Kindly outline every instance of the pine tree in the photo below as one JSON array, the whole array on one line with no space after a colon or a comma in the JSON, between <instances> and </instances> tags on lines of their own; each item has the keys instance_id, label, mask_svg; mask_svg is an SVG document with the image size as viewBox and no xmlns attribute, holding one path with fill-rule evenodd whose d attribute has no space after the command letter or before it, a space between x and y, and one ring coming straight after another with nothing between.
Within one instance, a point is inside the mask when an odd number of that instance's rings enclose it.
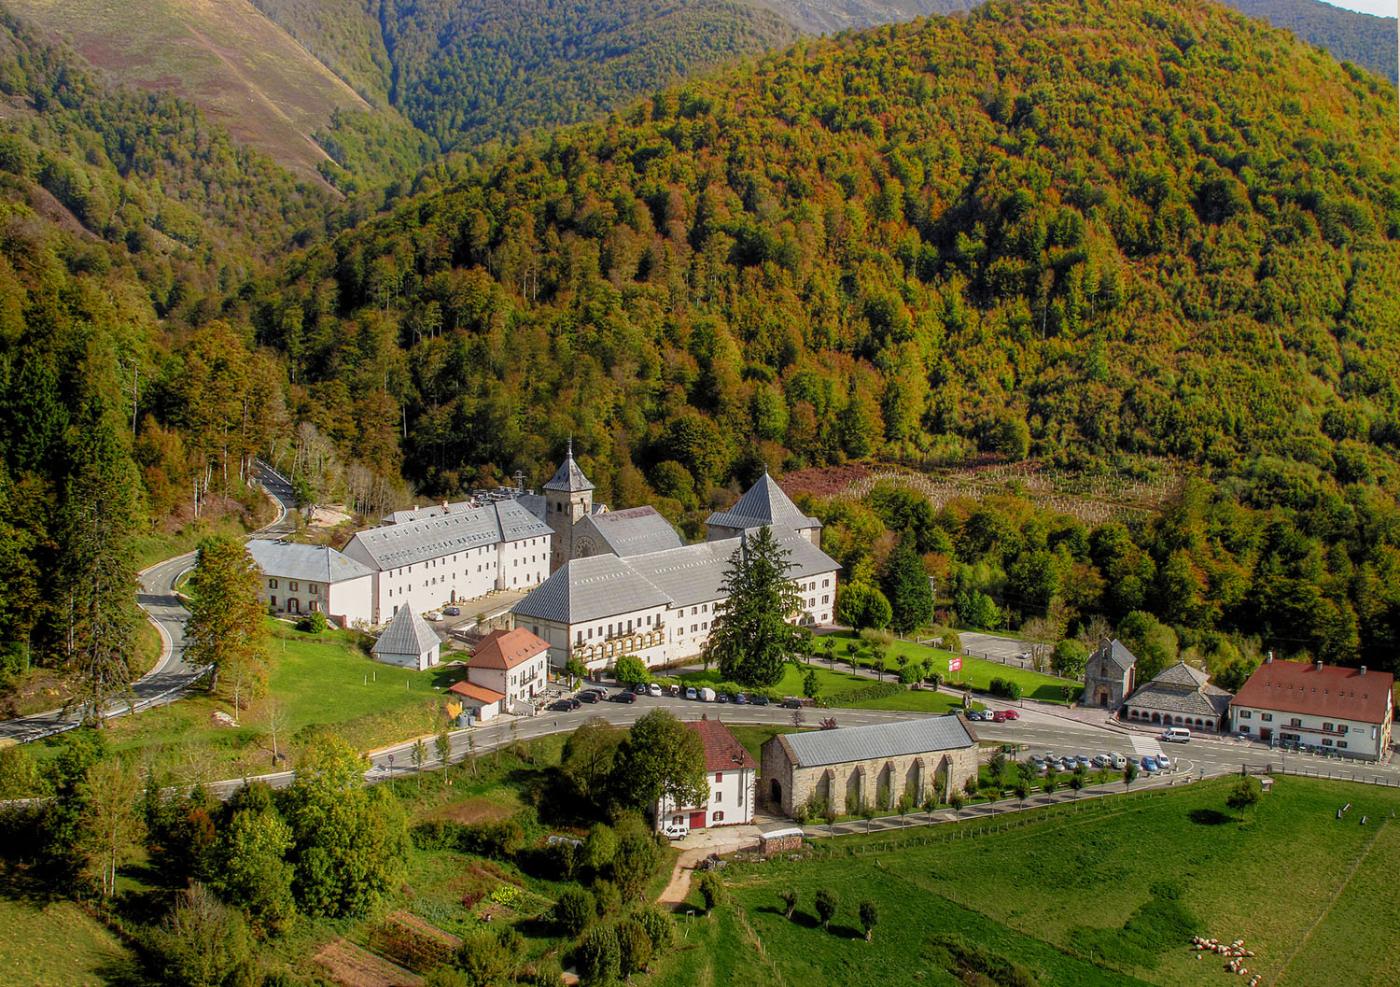
<instances>
[{"instance_id":1,"label":"pine tree","mask_svg":"<svg viewBox=\"0 0 1400 987\"><path fill-rule=\"evenodd\" d=\"M885 564L881 585L892 610L892 626L899 634L905 634L933 620L934 600L928 576L910 538L901 538Z\"/></svg>"},{"instance_id":2,"label":"pine tree","mask_svg":"<svg viewBox=\"0 0 1400 987\"><path fill-rule=\"evenodd\" d=\"M776 542L769 527L763 527L754 535L745 537L731 558L723 586L728 598L718 609L704 653L704 660L717 662L722 678L752 687L772 686L781 679L784 663L798 650L801 634L788 620L799 612L801 604L795 585L784 575L793 564L787 561L789 553Z\"/></svg>"},{"instance_id":3,"label":"pine tree","mask_svg":"<svg viewBox=\"0 0 1400 987\"><path fill-rule=\"evenodd\" d=\"M135 604L135 556L133 538L139 523L141 495L135 471L125 445L124 421L95 390L88 398L81 414L71 474L65 486L61 524L63 601L66 605L65 650L70 669L76 673L76 689L72 702L87 721L101 721L113 699L130 695L132 654L138 617Z\"/></svg>"},{"instance_id":4,"label":"pine tree","mask_svg":"<svg viewBox=\"0 0 1400 987\"><path fill-rule=\"evenodd\" d=\"M200 543L191 583L190 617L186 624L187 659L194 664L213 664L218 680L233 683L234 717L260 685L266 674L265 632L262 608L258 598L259 571L240 539L229 536L211 536Z\"/></svg>"}]
</instances>

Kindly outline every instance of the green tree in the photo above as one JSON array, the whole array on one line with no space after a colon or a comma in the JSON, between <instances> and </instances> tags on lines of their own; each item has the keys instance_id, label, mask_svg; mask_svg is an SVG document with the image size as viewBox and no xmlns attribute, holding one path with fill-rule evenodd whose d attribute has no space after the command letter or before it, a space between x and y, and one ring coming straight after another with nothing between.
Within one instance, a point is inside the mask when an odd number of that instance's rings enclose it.
<instances>
[{"instance_id":1,"label":"green tree","mask_svg":"<svg viewBox=\"0 0 1400 987\"><path fill-rule=\"evenodd\" d=\"M417 787L421 790L422 772L428 757L428 746L420 736L414 743L410 751L411 759L416 776Z\"/></svg>"},{"instance_id":2,"label":"green tree","mask_svg":"<svg viewBox=\"0 0 1400 987\"><path fill-rule=\"evenodd\" d=\"M216 679L231 686L235 720L246 703L263 687L266 675L266 637L263 609L258 597L261 576L242 540L228 535L214 535L199 544L193 575L190 580L190 616L186 623L186 659L196 665L214 665Z\"/></svg>"},{"instance_id":3,"label":"green tree","mask_svg":"<svg viewBox=\"0 0 1400 987\"><path fill-rule=\"evenodd\" d=\"M145 836L144 819L138 811L138 797L141 790L140 775L121 759L110 758L97 761L88 768L78 792L82 805L77 834L76 848L82 859L84 873L97 879L104 899L114 895L118 869L136 855Z\"/></svg>"},{"instance_id":4,"label":"green tree","mask_svg":"<svg viewBox=\"0 0 1400 987\"><path fill-rule=\"evenodd\" d=\"M859 909L859 917L867 942L872 941L874 929L878 922L878 909L874 902L868 900L860 902Z\"/></svg>"},{"instance_id":5,"label":"green tree","mask_svg":"<svg viewBox=\"0 0 1400 987\"><path fill-rule=\"evenodd\" d=\"M838 587L836 614L838 622L859 630L869 628L881 629L889 625L892 618L891 604L879 588L864 582L850 582Z\"/></svg>"},{"instance_id":6,"label":"green tree","mask_svg":"<svg viewBox=\"0 0 1400 987\"><path fill-rule=\"evenodd\" d=\"M1002 624L1002 615L995 603L987 594L978 590L961 590L955 595L954 606L960 622L966 627L993 630Z\"/></svg>"},{"instance_id":7,"label":"green tree","mask_svg":"<svg viewBox=\"0 0 1400 987\"><path fill-rule=\"evenodd\" d=\"M820 691L820 687L818 678L814 669L808 668L803 677L803 695L808 698L815 699Z\"/></svg>"},{"instance_id":8,"label":"green tree","mask_svg":"<svg viewBox=\"0 0 1400 987\"><path fill-rule=\"evenodd\" d=\"M1138 682L1144 684L1178 659L1178 638L1174 631L1149 613L1142 611L1132 611L1120 623L1118 629L1119 640L1137 657L1136 676Z\"/></svg>"},{"instance_id":9,"label":"green tree","mask_svg":"<svg viewBox=\"0 0 1400 987\"><path fill-rule=\"evenodd\" d=\"M1228 807L1243 817L1246 811L1254 807L1259 800L1261 787L1257 779L1247 776L1242 776L1232 786L1226 798L1226 803Z\"/></svg>"},{"instance_id":10,"label":"green tree","mask_svg":"<svg viewBox=\"0 0 1400 987\"><path fill-rule=\"evenodd\" d=\"M907 634L932 620L934 608L933 594L927 573L910 537L906 536L899 541L885 563L881 581L882 588L891 608L891 627L900 634Z\"/></svg>"},{"instance_id":11,"label":"green tree","mask_svg":"<svg viewBox=\"0 0 1400 987\"><path fill-rule=\"evenodd\" d=\"M1078 679L1083 677L1088 656L1088 650L1080 641L1070 638L1058 641L1052 654L1051 665L1053 671L1058 675L1065 678Z\"/></svg>"},{"instance_id":12,"label":"green tree","mask_svg":"<svg viewBox=\"0 0 1400 987\"><path fill-rule=\"evenodd\" d=\"M703 744L698 734L685 726L666 710L656 709L644 715L632 727L618 753L614 771L614 791L629 805L651 811L663 797L680 806L703 805L708 801L709 790L705 769Z\"/></svg>"},{"instance_id":13,"label":"green tree","mask_svg":"<svg viewBox=\"0 0 1400 987\"><path fill-rule=\"evenodd\" d=\"M594 985L605 987L616 982L621 974L621 952L615 927L608 925L595 925L586 932L575 952L575 960L581 982L586 987Z\"/></svg>"},{"instance_id":14,"label":"green tree","mask_svg":"<svg viewBox=\"0 0 1400 987\"><path fill-rule=\"evenodd\" d=\"M576 796L586 804L600 809L606 807L611 797L610 786L619 752L626 738L625 731L608 723L600 717L591 717L569 736L565 743L561 757L560 774Z\"/></svg>"},{"instance_id":15,"label":"green tree","mask_svg":"<svg viewBox=\"0 0 1400 987\"><path fill-rule=\"evenodd\" d=\"M823 929L829 929L830 922L835 916L839 908L839 897L833 889L824 886L816 891L815 902L815 907L818 917L822 924Z\"/></svg>"},{"instance_id":16,"label":"green tree","mask_svg":"<svg viewBox=\"0 0 1400 987\"><path fill-rule=\"evenodd\" d=\"M706 661L716 661L722 678L752 687L774 686L782 676L784 663L798 651L801 634L789 621L801 611L801 602L795 585L785 574L794 564L788 561L790 552L777 543L770 528L762 527L755 535L746 535L730 559L722 587L728 598L720 605L703 652Z\"/></svg>"},{"instance_id":17,"label":"green tree","mask_svg":"<svg viewBox=\"0 0 1400 987\"><path fill-rule=\"evenodd\" d=\"M697 879L697 889L707 912L712 912L725 901L725 890L722 880L717 872L711 870L702 872Z\"/></svg>"},{"instance_id":18,"label":"green tree","mask_svg":"<svg viewBox=\"0 0 1400 987\"><path fill-rule=\"evenodd\" d=\"M618 658L615 668L614 674L617 680L625 685L632 686L647 683L652 679L644 662L639 658L633 655L625 655Z\"/></svg>"},{"instance_id":19,"label":"green tree","mask_svg":"<svg viewBox=\"0 0 1400 987\"><path fill-rule=\"evenodd\" d=\"M515 967L517 950L514 943L505 941L504 934L488 929L476 929L465 935L457 954L457 962L470 987L490 987L509 982Z\"/></svg>"},{"instance_id":20,"label":"green tree","mask_svg":"<svg viewBox=\"0 0 1400 987\"><path fill-rule=\"evenodd\" d=\"M619 837L617 849L611 864L612 877L624 900L639 899L662 864L663 856L655 835L636 819Z\"/></svg>"},{"instance_id":21,"label":"green tree","mask_svg":"<svg viewBox=\"0 0 1400 987\"><path fill-rule=\"evenodd\" d=\"M27 746L13 745L0 749L0 800L9 800L30 797L40 793L43 780L36 763Z\"/></svg>"},{"instance_id":22,"label":"green tree","mask_svg":"<svg viewBox=\"0 0 1400 987\"><path fill-rule=\"evenodd\" d=\"M201 884L194 883L178 895L174 906L164 922L146 935L144 943L149 971L155 981L168 987L252 987L257 982L253 939L241 914L223 904Z\"/></svg>"},{"instance_id":23,"label":"green tree","mask_svg":"<svg viewBox=\"0 0 1400 987\"><path fill-rule=\"evenodd\" d=\"M441 766L441 778L443 787L447 787L448 777L448 768L451 764L452 744L451 735L446 723L439 730L434 739L435 754Z\"/></svg>"},{"instance_id":24,"label":"green tree","mask_svg":"<svg viewBox=\"0 0 1400 987\"><path fill-rule=\"evenodd\" d=\"M1138 776L1139 772L1138 766L1135 762L1129 761L1125 767L1122 774L1122 779L1125 786L1125 790L1129 789Z\"/></svg>"},{"instance_id":25,"label":"green tree","mask_svg":"<svg viewBox=\"0 0 1400 987\"><path fill-rule=\"evenodd\" d=\"M641 923L631 918L625 918L618 924L616 932L619 946L620 971L624 977L645 971L650 963L653 953L653 944L646 930Z\"/></svg>"},{"instance_id":26,"label":"green tree","mask_svg":"<svg viewBox=\"0 0 1400 987\"><path fill-rule=\"evenodd\" d=\"M550 916L552 922L562 936L572 939L578 937L594 918L596 905L592 894L582 887L570 886L563 890L551 910Z\"/></svg>"},{"instance_id":27,"label":"green tree","mask_svg":"<svg viewBox=\"0 0 1400 987\"><path fill-rule=\"evenodd\" d=\"M271 796L266 796L235 811L220 832L215 852L214 887L225 900L242 908L257 927L269 931L280 931L294 915L296 910L292 887L294 870L287 858L293 847L292 831L273 806Z\"/></svg>"},{"instance_id":28,"label":"green tree","mask_svg":"<svg viewBox=\"0 0 1400 987\"><path fill-rule=\"evenodd\" d=\"M604 823L596 823L590 829L584 843L583 862L595 875L603 874L612 864L617 852L619 843L617 835L613 828Z\"/></svg>"}]
</instances>

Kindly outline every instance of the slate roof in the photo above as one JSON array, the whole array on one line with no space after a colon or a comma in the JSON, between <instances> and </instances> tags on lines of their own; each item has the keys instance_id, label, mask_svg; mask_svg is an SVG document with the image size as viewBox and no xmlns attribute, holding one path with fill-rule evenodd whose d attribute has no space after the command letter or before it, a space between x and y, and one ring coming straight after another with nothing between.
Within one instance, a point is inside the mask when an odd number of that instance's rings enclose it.
<instances>
[{"instance_id":1,"label":"slate roof","mask_svg":"<svg viewBox=\"0 0 1400 987\"><path fill-rule=\"evenodd\" d=\"M570 624L668 604L666 595L634 571L628 563L616 556L605 554L566 562L513 608L514 614Z\"/></svg>"},{"instance_id":2,"label":"slate roof","mask_svg":"<svg viewBox=\"0 0 1400 987\"><path fill-rule=\"evenodd\" d=\"M552 534L552 529L516 500L503 500L442 516L382 526L359 532L351 539L366 551L381 571L391 569L480 547Z\"/></svg>"},{"instance_id":3,"label":"slate roof","mask_svg":"<svg viewBox=\"0 0 1400 987\"><path fill-rule=\"evenodd\" d=\"M1233 705L1275 711L1321 716L1377 724L1383 723L1391 708L1394 676L1390 673L1354 668L1274 660L1260 665L1234 698Z\"/></svg>"},{"instance_id":4,"label":"slate roof","mask_svg":"<svg viewBox=\"0 0 1400 987\"><path fill-rule=\"evenodd\" d=\"M1106 657L1121 668L1125 670L1135 666L1137 659L1117 638L1100 645L1089 658L1091 662L1096 659Z\"/></svg>"},{"instance_id":5,"label":"slate roof","mask_svg":"<svg viewBox=\"0 0 1400 987\"><path fill-rule=\"evenodd\" d=\"M960 716L948 715L896 722L781 735L774 739L781 743L793 765L800 767L813 767L876 759L889 758L968 747L977 744L977 738Z\"/></svg>"},{"instance_id":6,"label":"slate roof","mask_svg":"<svg viewBox=\"0 0 1400 987\"><path fill-rule=\"evenodd\" d=\"M1208 683L1208 674L1179 661L1132 693L1124 703L1128 707L1201 717L1223 717L1232 697L1228 692Z\"/></svg>"},{"instance_id":7,"label":"slate roof","mask_svg":"<svg viewBox=\"0 0 1400 987\"><path fill-rule=\"evenodd\" d=\"M449 687L447 691L454 694L486 704L500 701L505 698L504 694L498 692L471 682L460 681Z\"/></svg>"},{"instance_id":8,"label":"slate roof","mask_svg":"<svg viewBox=\"0 0 1400 987\"><path fill-rule=\"evenodd\" d=\"M329 547L260 539L247 541L247 548L256 565L264 575L311 582L334 583L371 575L371 570L356 561Z\"/></svg>"},{"instance_id":9,"label":"slate roof","mask_svg":"<svg viewBox=\"0 0 1400 987\"><path fill-rule=\"evenodd\" d=\"M651 553L679 547L683 544L681 537L666 519L650 505L623 510L592 514L582 520L576 529L575 540L592 532L613 554L623 557Z\"/></svg>"},{"instance_id":10,"label":"slate roof","mask_svg":"<svg viewBox=\"0 0 1400 987\"><path fill-rule=\"evenodd\" d=\"M444 516L462 512L472 509L477 506L474 501L461 501L457 502L436 504L391 512L383 519L388 523L393 524Z\"/></svg>"},{"instance_id":11,"label":"slate roof","mask_svg":"<svg viewBox=\"0 0 1400 987\"><path fill-rule=\"evenodd\" d=\"M569 561L514 608L515 614L569 624L598 619L660 605L687 606L722 599L724 576L729 560L740 545L739 537L686 545L660 552L621 558L609 554ZM774 531L775 539L790 552L788 578L797 579L838 570L840 566L822 551L792 531Z\"/></svg>"},{"instance_id":12,"label":"slate roof","mask_svg":"<svg viewBox=\"0 0 1400 987\"><path fill-rule=\"evenodd\" d=\"M804 515L770 475L766 472L729 510L713 513L707 520L708 525L737 529L745 529L766 526L776 526L790 528L798 531L822 527L818 519Z\"/></svg>"},{"instance_id":13,"label":"slate roof","mask_svg":"<svg viewBox=\"0 0 1400 987\"><path fill-rule=\"evenodd\" d=\"M704 744L706 773L739 770L757 770L759 764L727 727L721 721L712 719L685 721L685 726L698 734Z\"/></svg>"},{"instance_id":14,"label":"slate roof","mask_svg":"<svg viewBox=\"0 0 1400 987\"><path fill-rule=\"evenodd\" d=\"M470 667L503 669L508 670L547 651L549 645L525 628L516 628L508 631L496 630L485 636L478 645L470 662Z\"/></svg>"},{"instance_id":15,"label":"slate roof","mask_svg":"<svg viewBox=\"0 0 1400 987\"><path fill-rule=\"evenodd\" d=\"M544 490L550 490L572 492L580 492L594 489L594 485L587 479L573 458L571 440L565 458L552 478L544 486Z\"/></svg>"},{"instance_id":16,"label":"slate roof","mask_svg":"<svg viewBox=\"0 0 1400 987\"><path fill-rule=\"evenodd\" d=\"M431 648L440 644L440 638L430 624L412 610L411 605L405 604L398 611L374 644L372 654L407 655L420 656L428 652Z\"/></svg>"}]
</instances>

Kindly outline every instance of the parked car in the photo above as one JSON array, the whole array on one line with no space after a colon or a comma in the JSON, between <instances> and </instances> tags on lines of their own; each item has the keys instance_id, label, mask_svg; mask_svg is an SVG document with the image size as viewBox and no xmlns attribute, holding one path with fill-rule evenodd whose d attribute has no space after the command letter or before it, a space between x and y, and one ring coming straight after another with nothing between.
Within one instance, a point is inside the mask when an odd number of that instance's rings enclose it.
<instances>
[{"instance_id":1,"label":"parked car","mask_svg":"<svg viewBox=\"0 0 1400 987\"><path fill-rule=\"evenodd\" d=\"M728 703L732 700L728 693L722 692L717 693L715 701L719 703Z\"/></svg>"},{"instance_id":2,"label":"parked car","mask_svg":"<svg viewBox=\"0 0 1400 987\"><path fill-rule=\"evenodd\" d=\"M1016 710L1010 709L1002 711L1006 720L1019 720L1020 716Z\"/></svg>"},{"instance_id":3,"label":"parked car","mask_svg":"<svg viewBox=\"0 0 1400 987\"><path fill-rule=\"evenodd\" d=\"M680 697L681 687L677 684L672 683L668 688L667 692L671 697L676 698Z\"/></svg>"},{"instance_id":4,"label":"parked car","mask_svg":"<svg viewBox=\"0 0 1400 987\"><path fill-rule=\"evenodd\" d=\"M1171 770L1172 766L1172 762L1171 758L1164 754L1158 754L1153 756L1158 765L1161 770L1166 771Z\"/></svg>"},{"instance_id":5,"label":"parked car","mask_svg":"<svg viewBox=\"0 0 1400 987\"><path fill-rule=\"evenodd\" d=\"M647 688L648 695L652 697L662 697L662 689L660 685L656 683L651 683Z\"/></svg>"},{"instance_id":6,"label":"parked car","mask_svg":"<svg viewBox=\"0 0 1400 987\"><path fill-rule=\"evenodd\" d=\"M1117 752L1111 752L1108 756L1110 762L1110 766L1115 769L1121 770L1127 766L1127 759L1121 754Z\"/></svg>"},{"instance_id":7,"label":"parked car","mask_svg":"<svg viewBox=\"0 0 1400 987\"><path fill-rule=\"evenodd\" d=\"M586 690L576 694L575 699L581 703L596 704L599 700L598 694L590 690Z\"/></svg>"},{"instance_id":8,"label":"parked car","mask_svg":"<svg viewBox=\"0 0 1400 987\"><path fill-rule=\"evenodd\" d=\"M442 611L444 615L454 617L460 616L462 612L460 607L454 605L446 607Z\"/></svg>"},{"instance_id":9,"label":"parked car","mask_svg":"<svg viewBox=\"0 0 1400 987\"><path fill-rule=\"evenodd\" d=\"M609 700L615 702L626 704L631 704L636 702L636 694L628 690L623 690L610 696Z\"/></svg>"},{"instance_id":10,"label":"parked car","mask_svg":"<svg viewBox=\"0 0 1400 987\"><path fill-rule=\"evenodd\" d=\"M769 697L765 694L760 693L752 696L750 700L750 704L757 706L768 706L770 703Z\"/></svg>"},{"instance_id":11,"label":"parked car","mask_svg":"<svg viewBox=\"0 0 1400 987\"><path fill-rule=\"evenodd\" d=\"M983 718L982 712L975 710L966 710L964 714L967 721L980 722Z\"/></svg>"},{"instance_id":12,"label":"parked car","mask_svg":"<svg viewBox=\"0 0 1400 987\"><path fill-rule=\"evenodd\" d=\"M698 693L695 687L687 687L684 692L684 698L688 700L694 700L698 699Z\"/></svg>"},{"instance_id":13,"label":"parked car","mask_svg":"<svg viewBox=\"0 0 1400 987\"><path fill-rule=\"evenodd\" d=\"M1005 723L1008 719L1004 711L995 711L992 716L992 722L999 723Z\"/></svg>"},{"instance_id":14,"label":"parked car","mask_svg":"<svg viewBox=\"0 0 1400 987\"><path fill-rule=\"evenodd\" d=\"M733 701L736 705L748 705L749 700L746 694L741 692L735 694Z\"/></svg>"},{"instance_id":15,"label":"parked car","mask_svg":"<svg viewBox=\"0 0 1400 987\"><path fill-rule=\"evenodd\" d=\"M1188 743L1191 739L1191 730L1181 727L1169 727L1159 735L1159 740L1169 742Z\"/></svg>"},{"instance_id":16,"label":"parked car","mask_svg":"<svg viewBox=\"0 0 1400 987\"><path fill-rule=\"evenodd\" d=\"M442 621L443 617L442 612L431 610L423 614L424 619L434 622Z\"/></svg>"},{"instance_id":17,"label":"parked car","mask_svg":"<svg viewBox=\"0 0 1400 987\"><path fill-rule=\"evenodd\" d=\"M717 696L714 689L707 687L701 687L698 695L701 702L714 702Z\"/></svg>"},{"instance_id":18,"label":"parked car","mask_svg":"<svg viewBox=\"0 0 1400 987\"><path fill-rule=\"evenodd\" d=\"M1107 755L1099 754L1092 758L1091 762L1094 767L1099 768L1107 768L1111 763Z\"/></svg>"},{"instance_id":19,"label":"parked car","mask_svg":"<svg viewBox=\"0 0 1400 987\"><path fill-rule=\"evenodd\" d=\"M781 703L782 708L793 709L800 709L803 705L800 699L793 697L785 697Z\"/></svg>"},{"instance_id":20,"label":"parked car","mask_svg":"<svg viewBox=\"0 0 1400 987\"><path fill-rule=\"evenodd\" d=\"M689 833L689 826L683 822L681 823L666 823L662 828L661 832L667 837L672 840L679 840L685 838Z\"/></svg>"},{"instance_id":21,"label":"parked car","mask_svg":"<svg viewBox=\"0 0 1400 987\"><path fill-rule=\"evenodd\" d=\"M1149 774L1157 773L1160 769L1158 764L1153 756L1149 755L1142 758L1140 768L1145 772Z\"/></svg>"},{"instance_id":22,"label":"parked car","mask_svg":"<svg viewBox=\"0 0 1400 987\"><path fill-rule=\"evenodd\" d=\"M1074 760L1077 765L1086 769L1092 764L1090 760L1086 755L1080 754L1074 757Z\"/></svg>"},{"instance_id":23,"label":"parked car","mask_svg":"<svg viewBox=\"0 0 1400 987\"><path fill-rule=\"evenodd\" d=\"M649 695L648 686L643 683L641 684L637 684L632 690L635 694L644 696Z\"/></svg>"},{"instance_id":24,"label":"parked car","mask_svg":"<svg viewBox=\"0 0 1400 987\"><path fill-rule=\"evenodd\" d=\"M566 697L549 704L547 708L551 711L560 712L569 712L580 708L582 704L577 699Z\"/></svg>"}]
</instances>

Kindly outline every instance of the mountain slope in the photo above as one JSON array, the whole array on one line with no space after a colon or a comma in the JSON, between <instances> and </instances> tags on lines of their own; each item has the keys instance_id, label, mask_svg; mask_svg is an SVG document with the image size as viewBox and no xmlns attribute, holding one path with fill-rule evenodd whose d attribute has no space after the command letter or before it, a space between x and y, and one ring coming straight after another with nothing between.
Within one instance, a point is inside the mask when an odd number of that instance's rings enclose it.
<instances>
[{"instance_id":1,"label":"mountain slope","mask_svg":"<svg viewBox=\"0 0 1400 987\"><path fill-rule=\"evenodd\" d=\"M1400 75L1400 51L1397 47L1397 17L1383 18L1340 8L1317 0L1225 0L1228 5L1248 15L1292 31L1301 38L1327 50L1340 60L1351 61L1395 82Z\"/></svg>"}]
</instances>

